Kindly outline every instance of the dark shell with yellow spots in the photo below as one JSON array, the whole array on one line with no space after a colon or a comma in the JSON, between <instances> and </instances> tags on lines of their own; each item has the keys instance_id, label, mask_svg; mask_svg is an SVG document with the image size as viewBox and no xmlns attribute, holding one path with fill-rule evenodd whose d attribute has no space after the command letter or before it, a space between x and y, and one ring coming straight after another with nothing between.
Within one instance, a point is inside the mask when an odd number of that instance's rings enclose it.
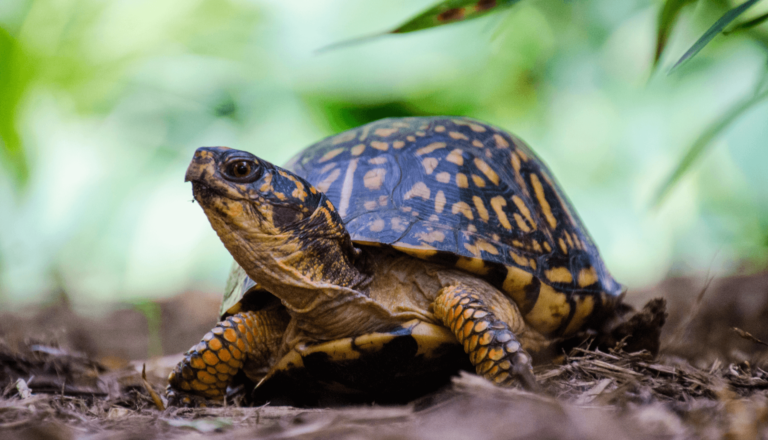
<instances>
[{"instance_id":1,"label":"dark shell with yellow spots","mask_svg":"<svg viewBox=\"0 0 768 440\"><path fill-rule=\"evenodd\" d=\"M287 167L314 185L327 196L338 210L354 242L360 245L388 246L423 259L443 262L482 276L514 297L527 321L544 334L569 334L579 329L589 317L612 304L623 288L610 275L581 221L547 168L521 140L498 128L467 118L432 117L428 118L395 118L380 120L326 139L309 147L292 160Z\"/></svg>"},{"instance_id":2,"label":"dark shell with yellow spots","mask_svg":"<svg viewBox=\"0 0 768 440\"><path fill-rule=\"evenodd\" d=\"M384 119L342 133L309 146L285 166L305 179L326 195L338 210L353 241L359 246L387 246L422 259L457 267L480 276L511 296L516 302L529 325L546 335L555 336L572 334L611 311L623 289L608 272L596 248L574 210L545 165L521 140L500 129L471 119L456 117L413 117ZM232 290L223 311L238 300L237 291L245 292L252 282L246 279L244 288Z\"/></svg>"}]
</instances>

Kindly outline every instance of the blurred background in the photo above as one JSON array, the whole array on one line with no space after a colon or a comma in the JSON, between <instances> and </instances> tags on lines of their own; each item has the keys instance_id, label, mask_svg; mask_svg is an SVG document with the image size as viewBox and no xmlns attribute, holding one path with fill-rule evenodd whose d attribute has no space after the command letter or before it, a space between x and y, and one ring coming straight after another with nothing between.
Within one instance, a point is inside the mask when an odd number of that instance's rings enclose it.
<instances>
[{"instance_id":1,"label":"blurred background","mask_svg":"<svg viewBox=\"0 0 768 440\"><path fill-rule=\"evenodd\" d=\"M691 145L729 110L757 93L766 71L768 23L746 32L718 38L683 67L668 75L669 68L694 41L733 4L723 1L698 2L683 10L657 69L653 68L658 15L663 2L655 0L525 0L504 11L474 20L402 35L390 35L320 53L316 50L337 42L391 30L433 4L434 0L2 0L0 8L0 309L9 310L46 302L63 291L76 309L98 310L106 303L140 304L190 291L221 293L231 261L182 178L194 150L202 145L223 145L249 151L277 164L322 138L381 117L415 115L465 115L498 125L525 139L552 170L580 214L614 276L634 291L675 276L721 276L762 271L768 263L768 99L751 107L721 132L657 208L652 208L655 195ZM759 2L750 15L768 12L768 2Z\"/></svg>"}]
</instances>

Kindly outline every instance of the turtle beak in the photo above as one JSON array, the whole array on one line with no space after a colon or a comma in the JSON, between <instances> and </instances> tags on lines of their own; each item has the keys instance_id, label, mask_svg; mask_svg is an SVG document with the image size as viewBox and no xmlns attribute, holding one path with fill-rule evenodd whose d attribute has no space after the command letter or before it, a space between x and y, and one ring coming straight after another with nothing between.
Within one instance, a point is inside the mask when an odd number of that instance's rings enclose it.
<instances>
[{"instance_id":1,"label":"turtle beak","mask_svg":"<svg viewBox=\"0 0 768 440\"><path fill-rule=\"evenodd\" d=\"M200 147L195 152L192 160L185 175L185 182L190 182L201 181L206 175L214 175L216 165L217 161L225 151L230 150L230 148L224 147Z\"/></svg>"}]
</instances>

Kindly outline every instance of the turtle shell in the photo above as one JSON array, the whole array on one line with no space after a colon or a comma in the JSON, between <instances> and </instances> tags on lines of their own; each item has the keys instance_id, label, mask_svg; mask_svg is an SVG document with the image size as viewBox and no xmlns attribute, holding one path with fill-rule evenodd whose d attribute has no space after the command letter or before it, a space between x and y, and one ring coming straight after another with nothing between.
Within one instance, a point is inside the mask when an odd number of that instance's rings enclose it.
<instances>
[{"instance_id":1,"label":"turtle shell","mask_svg":"<svg viewBox=\"0 0 768 440\"><path fill-rule=\"evenodd\" d=\"M582 317L569 327L574 314L593 315L600 306L610 307L623 288L608 272L593 241L547 167L520 139L500 129L475 120L457 117L385 118L325 139L307 148L290 161L287 167L323 191L338 210L353 241L361 245L388 246L420 258L452 265L481 276L509 293L523 280L529 283L515 300L528 320L545 333L570 334L584 323ZM549 287L543 306L549 306L562 300L568 302L567 315L554 322L542 313L540 317L531 315L542 294L541 282ZM585 301L593 303L587 311L583 305Z\"/></svg>"},{"instance_id":2,"label":"turtle shell","mask_svg":"<svg viewBox=\"0 0 768 440\"><path fill-rule=\"evenodd\" d=\"M435 261L477 274L512 296L528 322L544 334L569 334L583 327L588 320L610 310L623 289L608 272L594 244L570 203L543 162L518 138L500 129L475 120L458 117L411 117L382 119L325 139L305 149L285 166L312 184L329 198L341 216L353 241L360 246L387 246L425 260ZM254 284L241 271L235 271L221 314L233 307Z\"/></svg>"}]
</instances>

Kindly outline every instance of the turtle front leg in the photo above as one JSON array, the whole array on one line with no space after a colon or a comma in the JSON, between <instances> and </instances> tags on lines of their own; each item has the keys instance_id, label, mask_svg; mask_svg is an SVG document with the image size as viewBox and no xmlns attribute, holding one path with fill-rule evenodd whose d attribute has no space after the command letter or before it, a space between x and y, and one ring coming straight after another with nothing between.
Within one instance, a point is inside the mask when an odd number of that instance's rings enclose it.
<instances>
[{"instance_id":1,"label":"turtle front leg","mask_svg":"<svg viewBox=\"0 0 768 440\"><path fill-rule=\"evenodd\" d=\"M523 348L515 333L525 330L525 324L522 316L514 304L502 311L488 303L488 297L484 299L485 293L464 285L443 287L432 305L433 312L438 319L453 332L469 357L478 374L501 386L510 386L518 379L526 389L533 390L538 388L531 366L531 357Z\"/></svg>"},{"instance_id":2,"label":"turtle front leg","mask_svg":"<svg viewBox=\"0 0 768 440\"><path fill-rule=\"evenodd\" d=\"M249 377L257 376L260 371L265 371L272 364L287 325L287 318L280 312L272 311L242 312L231 316L220 322L202 338L200 342L185 353L184 358L169 375L169 384L166 391L169 405L176 406L205 406L209 400L218 403L222 401L228 386L237 372L242 368Z\"/></svg>"}]
</instances>

